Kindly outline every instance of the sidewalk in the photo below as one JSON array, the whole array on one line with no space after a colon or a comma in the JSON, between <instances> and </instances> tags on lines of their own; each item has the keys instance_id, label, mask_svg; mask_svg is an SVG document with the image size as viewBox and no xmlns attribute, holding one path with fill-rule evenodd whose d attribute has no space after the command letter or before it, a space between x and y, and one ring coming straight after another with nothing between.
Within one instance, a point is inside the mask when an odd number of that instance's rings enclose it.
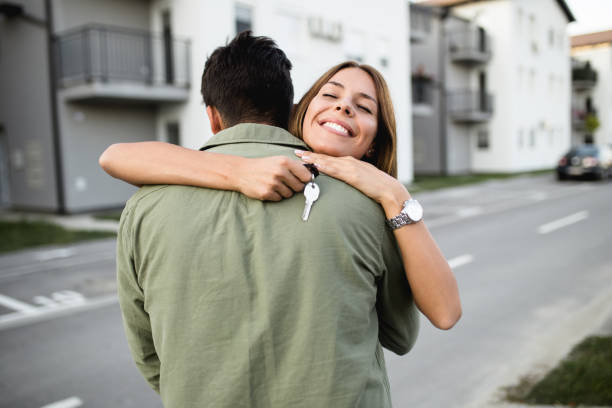
<instances>
[{"instance_id":1,"label":"sidewalk","mask_svg":"<svg viewBox=\"0 0 612 408\"><path fill-rule=\"evenodd\" d=\"M103 231L118 232L118 221L96 219L93 215L89 214L67 215L63 215L39 213L35 213L17 212L5 210L0 210L0 220L13 221L18 221L22 220L31 221L44 221L50 223L55 224L67 229L74 230Z\"/></svg>"}]
</instances>

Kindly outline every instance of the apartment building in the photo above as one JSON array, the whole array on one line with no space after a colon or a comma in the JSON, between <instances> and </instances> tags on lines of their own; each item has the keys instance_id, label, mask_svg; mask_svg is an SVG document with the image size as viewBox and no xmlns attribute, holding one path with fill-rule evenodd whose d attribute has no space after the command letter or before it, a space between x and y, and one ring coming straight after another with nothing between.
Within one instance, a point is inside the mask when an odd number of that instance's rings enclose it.
<instances>
[{"instance_id":1,"label":"apartment building","mask_svg":"<svg viewBox=\"0 0 612 408\"><path fill-rule=\"evenodd\" d=\"M352 59L373 65L380 70L389 82L397 114L400 179L407 181L412 179L410 85L405 73L409 70L408 27L409 12L407 3L385 0L373 4L364 0L352 1L242 0L238 1L178 0L17 0L0 2L0 199L2 205L22 209L67 213L121 207L135 188L110 178L98 167L97 158L111 143L162 140L197 149L211 136L200 93L200 77L206 58L215 48L245 29L274 38L294 63L293 75L296 101L325 69L343 60Z\"/></svg>"},{"instance_id":2,"label":"apartment building","mask_svg":"<svg viewBox=\"0 0 612 408\"><path fill-rule=\"evenodd\" d=\"M586 141L598 144L612 144L612 30L580 35L571 37L572 73L572 112L573 144L583 143ZM593 132L590 127L594 123L599 125Z\"/></svg>"},{"instance_id":3,"label":"apartment building","mask_svg":"<svg viewBox=\"0 0 612 408\"><path fill-rule=\"evenodd\" d=\"M456 174L471 172L513 172L552 168L558 156L570 146L570 74L569 43L565 26L575 19L564 0L483 0L426 0L410 7L413 22L419 15L430 23L420 23L428 29L412 35L411 58L413 92L424 77L426 85L420 89L429 89L423 103L414 102L417 95L413 94L413 127L415 172L419 173ZM412 25L411 32L418 30L418 25Z\"/></svg>"}]
</instances>

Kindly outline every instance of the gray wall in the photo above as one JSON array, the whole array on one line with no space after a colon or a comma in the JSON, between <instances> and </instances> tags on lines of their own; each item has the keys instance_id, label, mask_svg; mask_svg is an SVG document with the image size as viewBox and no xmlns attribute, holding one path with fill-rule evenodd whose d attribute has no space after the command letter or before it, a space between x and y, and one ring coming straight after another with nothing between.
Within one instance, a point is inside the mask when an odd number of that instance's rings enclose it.
<instances>
[{"instance_id":1,"label":"gray wall","mask_svg":"<svg viewBox=\"0 0 612 408\"><path fill-rule=\"evenodd\" d=\"M149 30L150 26L150 0L54 0L55 24L55 31L59 32L77 27L86 24L95 23Z\"/></svg>"},{"instance_id":2,"label":"gray wall","mask_svg":"<svg viewBox=\"0 0 612 408\"><path fill-rule=\"evenodd\" d=\"M113 143L155 140L155 108L149 106L127 105L93 105L61 102L59 106L64 164L64 173L67 211L72 212L121 207L136 189L132 186L108 176L98 165L98 158L107 147Z\"/></svg>"},{"instance_id":3,"label":"gray wall","mask_svg":"<svg viewBox=\"0 0 612 408\"><path fill-rule=\"evenodd\" d=\"M0 24L0 121L3 125L9 159L9 203L16 207L38 209L49 211L58 210L54 154L53 149L47 38L45 28L20 19L4 20ZM27 14L40 18L45 19L43 1L39 0L17 1L22 4Z\"/></svg>"},{"instance_id":4,"label":"gray wall","mask_svg":"<svg viewBox=\"0 0 612 408\"><path fill-rule=\"evenodd\" d=\"M436 15L432 15L431 30L423 42L411 43L411 70L413 75L421 66L426 74L432 76L435 84L432 90L432 104L430 110L413 109L413 145L414 171L418 174L438 174L441 170L440 147L440 139L441 133L440 124L441 118L440 113L440 81L439 44L440 20Z\"/></svg>"},{"instance_id":5,"label":"gray wall","mask_svg":"<svg viewBox=\"0 0 612 408\"><path fill-rule=\"evenodd\" d=\"M432 18L431 31L423 42L411 44L411 55L412 73L416 72L420 66L424 68L425 73L434 77L433 102L431 112L413 108L413 137L415 174L440 174L446 166L446 171L450 174L459 174L469 172L471 164L470 145L476 127L472 125L456 123L451 120L449 114L442 115L442 100L443 92L450 93L455 91L469 88L471 80L477 69L463 66L452 62L448 54L449 45L448 40L452 33L464 27L468 23L460 18L450 15L443 22L434 14ZM446 140L446 156L442 157L441 145L443 136ZM440 34L441 29L445 31L444 41L441 45ZM441 54L441 46L444 47Z\"/></svg>"}]
</instances>

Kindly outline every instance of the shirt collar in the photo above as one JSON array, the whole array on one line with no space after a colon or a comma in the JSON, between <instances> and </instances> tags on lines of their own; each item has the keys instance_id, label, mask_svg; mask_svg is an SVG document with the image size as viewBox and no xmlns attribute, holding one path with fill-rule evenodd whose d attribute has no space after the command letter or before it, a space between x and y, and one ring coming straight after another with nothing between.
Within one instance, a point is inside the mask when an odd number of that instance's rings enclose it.
<instances>
[{"instance_id":1,"label":"shirt collar","mask_svg":"<svg viewBox=\"0 0 612 408\"><path fill-rule=\"evenodd\" d=\"M223 130L211 137L200 150L205 150L216 146L240 143L257 143L283 145L294 148L304 149L308 149L307 145L301 140L297 138L284 129L268 125L251 123L242 123Z\"/></svg>"}]
</instances>

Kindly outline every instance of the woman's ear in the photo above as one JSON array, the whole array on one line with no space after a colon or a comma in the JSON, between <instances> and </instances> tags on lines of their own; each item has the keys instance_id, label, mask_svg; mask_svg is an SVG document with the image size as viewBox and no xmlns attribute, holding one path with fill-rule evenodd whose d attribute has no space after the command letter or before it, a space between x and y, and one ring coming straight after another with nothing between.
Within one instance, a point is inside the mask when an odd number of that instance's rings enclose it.
<instances>
[{"instance_id":1,"label":"woman's ear","mask_svg":"<svg viewBox=\"0 0 612 408\"><path fill-rule=\"evenodd\" d=\"M225 128L223 121L219 112L215 107L211 106L206 106L206 112L209 119L210 125L211 130L214 135Z\"/></svg>"}]
</instances>

